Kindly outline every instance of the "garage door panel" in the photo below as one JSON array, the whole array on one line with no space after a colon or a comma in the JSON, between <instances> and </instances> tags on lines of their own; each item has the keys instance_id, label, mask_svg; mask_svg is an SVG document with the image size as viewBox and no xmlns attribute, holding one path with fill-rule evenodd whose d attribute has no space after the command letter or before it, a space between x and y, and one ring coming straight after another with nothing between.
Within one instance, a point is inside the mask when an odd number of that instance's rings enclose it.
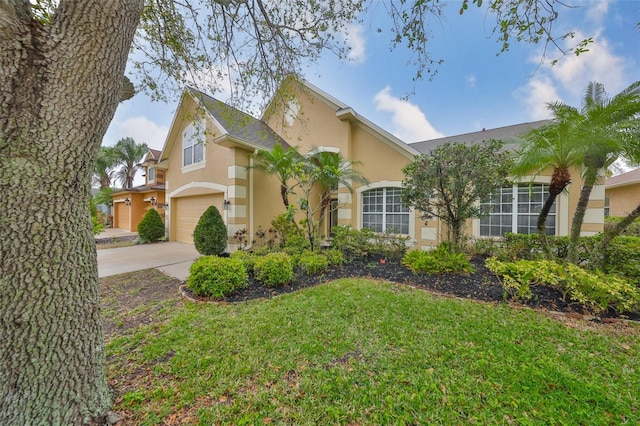
<instances>
[{"instance_id":1,"label":"garage door panel","mask_svg":"<svg viewBox=\"0 0 640 426\"><path fill-rule=\"evenodd\" d=\"M129 212L130 208L124 203L114 203L116 207L117 211L116 218L117 216L117 222L115 225L116 228L119 228L129 230Z\"/></svg>"},{"instance_id":2,"label":"garage door panel","mask_svg":"<svg viewBox=\"0 0 640 426\"><path fill-rule=\"evenodd\" d=\"M215 205L219 210L222 203L222 194L215 195L205 195L189 197L177 198L175 206L175 240L187 243L193 243L193 232L201 216L210 205Z\"/></svg>"}]
</instances>

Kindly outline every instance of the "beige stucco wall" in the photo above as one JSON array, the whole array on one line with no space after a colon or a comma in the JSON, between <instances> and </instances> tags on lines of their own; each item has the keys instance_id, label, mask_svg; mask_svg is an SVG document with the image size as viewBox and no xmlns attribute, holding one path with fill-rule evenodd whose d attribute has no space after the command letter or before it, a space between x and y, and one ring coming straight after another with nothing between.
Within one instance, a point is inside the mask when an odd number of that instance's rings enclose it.
<instances>
[{"instance_id":1,"label":"beige stucco wall","mask_svg":"<svg viewBox=\"0 0 640 426\"><path fill-rule=\"evenodd\" d=\"M299 108L297 116L290 125L283 117L283 108L272 107L264 119L281 137L303 154L320 147L340 154L344 157L358 162L355 168L370 181L366 186L355 184L352 193L342 186L335 195L339 200L338 223L360 229L362 219L361 194L368 189L386 187L400 187L403 178L402 169L413 157L412 151L377 129L369 127L355 115L344 114L336 115L340 107L322 96L312 97L308 91L291 90L285 99L295 99ZM167 198L209 194L220 194L231 203L228 211L222 212L231 236L239 229L247 229L250 239L254 238L257 229L268 230L274 217L284 211L278 180L250 167L252 151L233 143L218 144L221 130L212 119L207 120L207 139L204 163L190 167L182 168L182 133L196 113L195 103L188 95L178 111L167 141L170 151L167 174ZM425 223L420 216L420 212L412 211L410 215L410 236L415 247L426 248L436 246L446 231L436 218ZM567 235L578 199L581 184L579 171L574 171L568 193L562 194L557 198L557 235ZM598 185L594 190L582 230L585 235L602 231L604 197L603 185ZM471 220L467 229L471 235L479 236L479 221ZM539 183L549 183L551 169L534 180ZM289 199L295 205L295 196ZM230 238L230 249L234 243Z\"/></svg>"},{"instance_id":2,"label":"beige stucco wall","mask_svg":"<svg viewBox=\"0 0 640 426\"><path fill-rule=\"evenodd\" d=\"M609 197L609 216L625 216L637 207L640 202L640 182L633 184L611 188L606 188L606 196Z\"/></svg>"}]
</instances>

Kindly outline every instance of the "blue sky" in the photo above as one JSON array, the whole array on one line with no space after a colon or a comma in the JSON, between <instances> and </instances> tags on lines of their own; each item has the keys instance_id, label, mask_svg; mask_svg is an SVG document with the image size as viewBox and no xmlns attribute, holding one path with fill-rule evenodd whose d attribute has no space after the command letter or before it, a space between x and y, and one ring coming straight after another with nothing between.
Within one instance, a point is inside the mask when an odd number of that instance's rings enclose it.
<instances>
[{"instance_id":1,"label":"blue sky","mask_svg":"<svg viewBox=\"0 0 640 426\"><path fill-rule=\"evenodd\" d=\"M635 0L568 1L577 8L560 10L560 21L555 24L558 32L576 31L574 42L588 36L595 38L586 54L562 56L550 45L543 60L542 46L512 43L510 51L497 55L501 46L491 34L495 18L483 8L471 7L463 16L458 15L461 1L453 1L442 20L432 19L433 36L428 47L433 57L444 61L434 79L415 82L415 91L407 100L403 99L413 88L414 69L407 65L410 53L403 49L390 50L388 33L378 33L376 24L370 23L350 27L351 61L341 62L328 55L310 69L305 78L316 86L352 107L361 115L408 143L548 118L546 102L561 101L579 107L584 89L590 80L602 83L612 96L640 78L640 31L636 25L640 20L640 3ZM177 101L166 104L154 102L141 93L120 105L103 141L103 145L112 145L121 138L129 136L155 149L162 149ZM549 61L556 58L560 61L553 67ZM379 26L385 21L378 12Z\"/></svg>"}]
</instances>

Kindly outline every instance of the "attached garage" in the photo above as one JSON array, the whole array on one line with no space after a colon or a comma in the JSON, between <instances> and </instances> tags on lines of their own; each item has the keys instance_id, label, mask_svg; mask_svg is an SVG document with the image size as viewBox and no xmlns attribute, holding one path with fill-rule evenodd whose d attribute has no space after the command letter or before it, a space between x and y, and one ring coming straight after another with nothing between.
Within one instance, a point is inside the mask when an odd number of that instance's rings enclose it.
<instances>
[{"instance_id":1,"label":"attached garage","mask_svg":"<svg viewBox=\"0 0 640 426\"><path fill-rule=\"evenodd\" d=\"M118 228L129 230L130 214L130 207L123 202L114 203L115 215L115 227Z\"/></svg>"},{"instance_id":2,"label":"attached garage","mask_svg":"<svg viewBox=\"0 0 640 426\"><path fill-rule=\"evenodd\" d=\"M208 207L215 205L222 214L221 208L223 197L222 193L217 194L210 194L194 196L174 198L173 211L171 217L174 230L174 240L187 243L193 243L193 232L201 216Z\"/></svg>"}]
</instances>

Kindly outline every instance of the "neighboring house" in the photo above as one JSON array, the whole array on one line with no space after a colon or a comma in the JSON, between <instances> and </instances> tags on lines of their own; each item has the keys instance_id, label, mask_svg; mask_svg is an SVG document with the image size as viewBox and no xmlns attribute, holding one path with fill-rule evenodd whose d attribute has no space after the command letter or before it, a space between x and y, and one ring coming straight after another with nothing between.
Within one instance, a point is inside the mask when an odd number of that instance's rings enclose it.
<instances>
[{"instance_id":1,"label":"neighboring house","mask_svg":"<svg viewBox=\"0 0 640 426\"><path fill-rule=\"evenodd\" d=\"M237 230L246 229L251 237L260 228L267 230L273 218L283 211L277 179L252 168L252 155L259 150L270 149L276 143L295 147L303 155L315 150L340 153L344 158L359 162L356 167L370 182L366 185L355 185L353 194L344 187L337 188L333 195L334 212L324 223L323 235L329 235L333 225L349 225L357 229L368 227L379 233L389 229L409 237L412 244L425 249L437 245L444 234L439 220L422 221L420 213L402 205L400 194L403 177L402 168L418 154L428 152L435 146L452 141L476 143L491 139L512 139L531 128L543 125L544 121L524 124L411 144L407 144L356 113L353 109L309 83L288 79L259 120L191 88L184 92L160 157L161 163L166 165L168 210L165 222L170 240L192 242L193 231L200 216L208 206L215 205L221 211L231 238ZM535 232L535 223L551 173L537 177L533 186L527 181L501 190L499 200L493 204L493 213L485 218L471 221L468 231L473 237L498 236L508 232ZM558 197L557 208L549 217L551 233L567 236L571 217L579 196L579 172L575 172L574 182L567 193ZM601 184L595 188L582 232L589 235L601 231L603 226L604 188ZM234 240L230 239L229 250L235 249Z\"/></svg>"},{"instance_id":2,"label":"neighboring house","mask_svg":"<svg viewBox=\"0 0 640 426\"><path fill-rule=\"evenodd\" d=\"M625 216L640 204L640 167L631 171L606 179L605 184L605 193L606 199L605 210L605 214L609 216Z\"/></svg>"},{"instance_id":3,"label":"neighboring house","mask_svg":"<svg viewBox=\"0 0 640 426\"><path fill-rule=\"evenodd\" d=\"M166 167L159 162L161 151L150 149L140 164L144 167L145 184L128 189L117 190L113 192L112 196L113 200L113 227L127 230L132 232L136 232L138 226L148 209L156 209L164 219L165 215L165 185Z\"/></svg>"}]
</instances>

